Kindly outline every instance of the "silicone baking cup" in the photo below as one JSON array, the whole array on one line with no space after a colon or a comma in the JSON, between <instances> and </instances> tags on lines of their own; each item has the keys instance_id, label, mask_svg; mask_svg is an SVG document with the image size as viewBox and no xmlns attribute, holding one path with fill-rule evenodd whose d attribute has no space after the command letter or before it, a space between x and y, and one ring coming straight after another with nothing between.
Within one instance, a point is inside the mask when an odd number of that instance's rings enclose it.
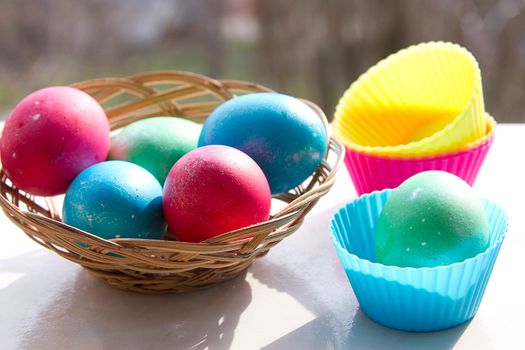
<instances>
[{"instance_id":1,"label":"silicone baking cup","mask_svg":"<svg viewBox=\"0 0 525 350\"><path fill-rule=\"evenodd\" d=\"M334 121L334 135L348 147L354 150L383 156L406 157L416 157L433 155L460 150L469 143L482 138L485 130L484 123L484 105L480 70L477 62L470 52L456 44L441 42L430 42L409 47L389 56L372 67L350 86L338 103Z\"/></svg>"},{"instance_id":2,"label":"silicone baking cup","mask_svg":"<svg viewBox=\"0 0 525 350\"><path fill-rule=\"evenodd\" d=\"M443 330L463 323L474 317L478 309L499 251L507 231L508 219L503 209L490 201L484 200L484 206L488 216L490 229L490 244L487 250L467 260L449 265L430 268L417 268L386 266L375 262L374 249L374 238L375 226L381 211L392 191L385 190L363 196L341 208L332 219L330 226L330 232L337 252L363 312L374 321L385 326L401 330L418 332Z\"/></svg>"},{"instance_id":3,"label":"silicone baking cup","mask_svg":"<svg viewBox=\"0 0 525 350\"><path fill-rule=\"evenodd\" d=\"M476 179L480 169L494 141L496 121L487 114L485 135L480 139L468 145L466 149L435 156L408 158L385 157L358 151L346 147L345 164L359 195L389 188L394 188L410 177L421 172L431 170L440 170L449 172L458 176L472 186Z\"/></svg>"}]
</instances>

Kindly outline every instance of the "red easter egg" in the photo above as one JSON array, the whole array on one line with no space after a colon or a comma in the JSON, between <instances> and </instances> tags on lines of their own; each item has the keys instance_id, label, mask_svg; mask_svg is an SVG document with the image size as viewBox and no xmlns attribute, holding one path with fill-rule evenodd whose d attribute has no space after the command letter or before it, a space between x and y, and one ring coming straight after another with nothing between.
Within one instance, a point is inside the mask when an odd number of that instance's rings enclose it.
<instances>
[{"instance_id":1,"label":"red easter egg","mask_svg":"<svg viewBox=\"0 0 525 350\"><path fill-rule=\"evenodd\" d=\"M72 181L81 171L94 164L106 160L110 145L110 129L104 110L91 96L77 89L59 86L41 89L25 97L13 110L5 125L0 145L2 166L14 185L31 194L43 196L50 196L64 193Z\"/></svg>"},{"instance_id":2,"label":"red easter egg","mask_svg":"<svg viewBox=\"0 0 525 350\"><path fill-rule=\"evenodd\" d=\"M180 241L195 242L200 242L223 233L258 223L267 220L270 214L271 200L271 194L268 182L263 172L254 160L244 153L231 147L219 145L211 145L192 150L177 161L168 175L163 190L163 204L164 214L170 230Z\"/></svg>"}]
</instances>

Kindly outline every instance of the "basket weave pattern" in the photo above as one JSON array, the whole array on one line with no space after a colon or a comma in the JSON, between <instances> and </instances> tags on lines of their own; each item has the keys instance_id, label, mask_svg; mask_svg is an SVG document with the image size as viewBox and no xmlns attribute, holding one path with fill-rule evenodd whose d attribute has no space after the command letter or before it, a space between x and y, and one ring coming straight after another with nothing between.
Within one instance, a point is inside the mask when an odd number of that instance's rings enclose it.
<instances>
[{"instance_id":1,"label":"basket weave pattern","mask_svg":"<svg viewBox=\"0 0 525 350\"><path fill-rule=\"evenodd\" d=\"M268 221L221 235L200 243L177 242L168 236L166 240L117 239L105 240L62 223L59 210L55 204L56 198L35 197L15 188L2 170L0 174L0 205L5 214L33 240L65 258L81 265L91 273L115 287L132 291L151 294L171 292L186 292L235 277L248 267L256 257L263 256L272 247L299 228L305 216L334 183L336 172L343 160L344 149L340 143L330 137L329 148L322 163L313 175L300 186L276 198L283 203L282 209L272 215ZM105 78L86 81L71 85L90 94L104 107L112 130L118 129L135 121L154 116L174 116L201 122L221 103L239 94L272 90L260 85L248 82L225 80L214 80L204 76L184 72L167 71L143 73L126 78ZM312 103L305 101L313 108L326 125L326 119L322 111Z\"/></svg>"}]
</instances>

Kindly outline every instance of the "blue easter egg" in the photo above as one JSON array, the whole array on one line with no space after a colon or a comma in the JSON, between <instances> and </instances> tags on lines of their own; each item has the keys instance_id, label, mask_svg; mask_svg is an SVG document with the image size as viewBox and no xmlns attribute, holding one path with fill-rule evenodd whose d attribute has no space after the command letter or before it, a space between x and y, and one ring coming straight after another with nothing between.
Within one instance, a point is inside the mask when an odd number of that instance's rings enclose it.
<instances>
[{"instance_id":1,"label":"blue easter egg","mask_svg":"<svg viewBox=\"0 0 525 350\"><path fill-rule=\"evenodd\" d=\"M91 233L105 239L124 238L161 239L165 229L162 207L162 187L153 175L143 168L133 163L122 161L106 161L92 166L80 173L69 186L65 196L63 208L63 221L67 224Z\"/></svg>"},{"instance_id":2,"label":"blue easter egg","mask_svg":"<svg viewBox=\"0 0 525 350\"><path fill-rule=\"evenodd\" d=\"M323 123L316 113L302 101L286 95L275 93L254 93L232 99L222 104L210 114L203 126L199 140L199 146L218 144L230 146L239 149L254 159L263 171L269 183L273 195L284 193L300 184L310 176L319 167L327 148L327 136Z\"/></svg>"}]
</instances>

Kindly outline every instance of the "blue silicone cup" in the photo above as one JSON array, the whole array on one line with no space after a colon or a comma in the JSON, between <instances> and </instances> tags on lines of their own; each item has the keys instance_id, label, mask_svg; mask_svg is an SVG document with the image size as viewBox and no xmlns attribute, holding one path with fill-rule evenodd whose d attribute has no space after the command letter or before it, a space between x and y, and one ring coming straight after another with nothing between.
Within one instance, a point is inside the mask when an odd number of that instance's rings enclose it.
<instances>
[{"instance_id":1,"label":"blue silicone cup","mask_svg":"<svg viewBox=\"0 0 525 350\"><path fill-rule=\"evenodd\" d=\"M507 231L508 219L502 208L484 199L483 203L488 216L490 229L490 245L487 250L467 260L449 265L430 268L418 268L387 266L375 262L374 243L375 226L380 213L392 190L384 190L364 195L343 207L334 215L330 225L330 231L335 247L361 308L368 317L382 325L400 330L421 332L447 329L465 322L476 314L503 240Z\"/></svg>"}]
</instances>

